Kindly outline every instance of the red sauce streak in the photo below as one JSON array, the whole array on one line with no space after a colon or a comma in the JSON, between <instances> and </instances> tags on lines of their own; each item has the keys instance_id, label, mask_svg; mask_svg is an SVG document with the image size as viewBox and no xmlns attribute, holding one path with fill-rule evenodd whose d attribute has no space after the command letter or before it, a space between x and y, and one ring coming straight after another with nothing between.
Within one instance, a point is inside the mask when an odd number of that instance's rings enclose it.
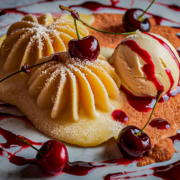
<instances>
[{"instance_id":1,"label":"red sauce streak","mask_svg":"<svg viewBox=\"0 0 180 180\"><path fill-rule=\"evenodd\" d=\"M172 50L166 42L159 38L155 36L154 35L147 32L142 32L146 34L147 34L158 41L161 45L165 47L171 55L175 61L179 69L180 69L180 64L176 56Z\"/></svg>"},{"instance_id":2,"label":"red sauce streak","mask_svg":"<svg viewBox=\"0 0 180 180\"><path fill-rule=\"evenodd\" d=\"M103 163L110 164L108 163L112 164L110 163L116 163L116 165L129 165L129 164L137 162L141 160L141 156L140 158L132 159L127 159L123 157L119 159L109 160L103 161L99 163Z\"/></svg>"},{"instance_id":3,"label":"red sauce streak","mask_svg":"<svg viewBox=\"0 0 180 180\"><path fill-rule=\"evenodd\" d=\"M132 1L129 8L132 8L133 4L134 6L134 1L136 0L132 0Z\"/></svg>"},{"instance_id":4,"label":"red sauce streak","mask_svg":"<svg viewBox=\"0 0 180 180\"><path fill-rule=\"evenodd\" d=\"M29 146L22 142L17 140L17 135L11 132L0 127L0 135L1 135L5 138L6 142L4 143L0 143L0 145L2 148L0 148L0 156L2 156L8 158L9 162L10 162L16 165L20 165L33 164L35 163L35 159L25 159L24 157L16 156L16 153L20 152L23 149L25 149L29 147ZM0 121L6 118L15 118L21 120L22 120L26 123L32 125L32 123L24 117L17 116L4 113L0 113ZM12 154L9 152L2 149L3 148L6 148L17 147L19 146L22 148L19 150L13 154ZM33 145L37 145L41 146L43 143L39 142L34 142L26 138L24 138ZM5 155L6 153L6 157Z\"/></svg>"},{"instance_id":5,"label":"red sauce streak","mask_svg":"<svg viewBox=\"0 0 180 180\"><path fill-rule=\"evenodd\" d=\"M180 55L180 50L177 50L179 57Z\"/></svg>"},{"instance_id":6,"label":"red sauce streak","mask_svg":"<svg viewBox=\"0 0 180 180\"><path fill-rule=\"evenodd\" d=\"M119 173L115 173L107 174L104 178L103 176L104 180L120 179L118 177L122 175L124 175L124 173L120 172Z\"/></svg>"},{"instance_id":7,"label":"red sauce streak","mask_svg":"<svg viewBox=\"0 0 180 180\"><path fill-rule=\"evenodd\" d=\"M161 22L164 20L172 23L176 23L176 24L180 25L180 23L166 18L164 18L160 16L152 14L153 13L146 12L146 14L148 14L152 16L154 18L157 25L161 25Z\"/></svg>"},{"instance_id":8,"label":"red sauce streak","mask_svg":"<svg viewBox=\"0 0 180 180\"><path fill-rule=\"evenodd\" d=\"M160 118L158 118L151 120L152 121L148 124L152 127L155 128L162 130L166 130L164 129L170 128L170 124L165 120Z\"/></svg>"},{"instance_id":9,"label":"red sauce streak","mask_svg":"<svg viewBox=\"0 0 180 180\"><path fill-rule=\"evenodd\" d=\"M161 39L147 32L143 32L146 34L147 34L158 41L162 46L164 46L173 58L175 61L180 71L180 64L176 56L172 50L166 42ZM171 71L168 69L166 69L166 72L169 78L170 82L170 84L171 84L169 89L167 93L167 95L170 95L170 91L174 84L174 80L172 76ZM178 85L180 85L179 82ZM179 78L180 80L180 75Z\"/></svg>"},{"instance_id":10,"label":"red sauce streak","mask_svg":"<svg viewBox=\"0 0 180 180\"><path fill-rule=\"evenodd\" d=\"M0 30L1 30L11 25L12 24L8 24L6 25L1 27Z\"/></svg>"},{"instance_id":11,"label":"red sauce streak","mask_svg":"<svg viewBox=\"0 0 180 180\"><path fill-rule=\"evenodd\" d=\"M180 175L179 171L180 167L180 161L179 161L172 163L168 165L156 167L152 168L154 171L153 175L157 177L159 177L165 180L178 180L180 179Z\"/></svg>"},{"instance_id":12,"label":"red sauce streak","mask_svg":"<svg viewBox=\"0 0 180 180\"><path fill-rule=\"evenodd\" d=\"M48 0L44 1L36 2L25 5L19 6L12 8L10 8L0 9L0 14L4 12L7 12L9 14L13 13L16 14L20 14L24 16L30 14L32 14L36 16L36 17L41 15L43 13L31 13L19 10L20 9L26 7L31 6L35 4L41 4L51 2L60 1L58 0ZM55 16L57 16L61 14L61 13L52 13L53 15L55 14ZM6 27L7 26L8 26L7 24L5 27L4 25L1 29Z\"/></svg>"},{"instance_id":13,"label":"red sauce streak","mask_svg":"<svg viewBox=\"0 0 180 180\"><path fill-rule=\"evenodd\" d=\"M18 10L25 7L31 6L35 4L39 4L44 3L56 1L57 0L48 0L44 1L36 2L20 6L14 7L15 8L10 8L0 9L0 12L5 11L9 14L13 13L18 14L25 15L32 14L36 16L38 16L42 14L40 13L29 13L24 11Z\"/></svg>"},{"instance_id":14,"label":"red sauce streak","mask_svg":"<svg viewBox=\"0 0 180 180\"><path fill-rule=\"evenodd\" d=\"M142 171L144 170L139 170L141 171L137 171L125 172L120 172L109 174L107 174L104 178L103 176L104 180L110 180L117 179L115 180L124 179L129 179L133 178L146 177L150 175L153 175L151 174L147 175L149 174L145 174L137 176L128 176L122 177L120 176L125 175L138 172Z\"/></svg>"},{"instance_id":15,"label":"red sauce streak","mask_svg":"<svg viewBox=\"0 0 180 180\"><path fill-rule=\"evenodd\" d=\"M28 148L30 146L28 145L27 145L24 143L16 139L17 137L17 135L11 132L0 127L0 135L1 135L6 139L6 143L0 143L0 146L3 148L8 148L20 146L24 149L24 148ZM33 145L39 145L39 146L43 144L44 143L39 142L39 143L34 142L26 138L25 139Z\"/></svg>"},{"instance_id":16,"label":"red sauce streak","mask_svg":"<svg viewBox=\"0 0 180 180\"><path fill-rule=\"evenodd\" d=\"M17 156L13 154L9 153L11 152L6 151L1 148L0 149L0 156L6 157L9 161L10 162L13 164L20 166L30 164L34 164L36 163L35 159L27 159L23 157ZM4 155L7 154L6 156Z\"/></svg>"},{"instance_id":17,"label":"red sauce streak","mask_svg":"<svg viewBox=\"0 0 180 180\"><path fill-rule=\"evenodd\" d=\"M88 174L95 169L102 167L104 167L107 165L93 165L92 163L82 162L72 162L74 163L69 163L69 165L62 171L68 174L79 176L83 176Z\"/></svg>"},{"instance_id":18,"label":"red sauce streak","mask_svg":"<svg viewBox=\"0 0 180 180\"><path fill-rule=\"evenodd\" d=\"M123 123L127 121L128 119L128 118L125 112L121 110L114 110L112 114L113 119L116 121L122 122Z\"/></svg>"},{"instance_id":19,"label":"red sauce streak","mask_svg":"<svg viewBox=\"0 0 180 180\"><path fill-rule=\"evenodd\" d=\"M135 109L140 112L149 112L153 107L156 100L154 99L156 98L148 97L139 97L135 96L129 91L124 87L122 85L120 89L125 93L125 94L130 105Z\"/></svg>"},{"instance_id":20,"label":"red sauce streak","mask_svg":"<svg viewBox=\"0 0 180 180\"><path fill-rule=\"evenodd\" d=\"M40 13L30 13L23 11L22 11L18 9L22 8L33 5L33 4L37 4L35 3L31 3L31 4L20 6L12 8L10 8L0 9L0 12L5 11L9 14L13 13L16 14L20 14L24 16L30 14L34 14L32 15L38 16L42 14Z\"/></svg>"},{"instance_id":21,"label":"red sauce streak","mask_svg":"<svg viewBox=\"0 0 180 180\"><path fill-rule=\"evenodd\" d=\"M173 87L174 83L174 79L173 78L170 70L166 68L165 71L169 78L170 82L170 86L166 94L169 95L170 95L171 88Z\"/></svg>"},{"instance_id":22,"label":"red sauce streak","mask_svg":"<svg viewBox=\"0 0 180 180\"><path fill-rule=\"evenodd\" d=\"M157 5L165 6L172 10L176 11L180 11L180 6L172 4L171 5L159 2L156 2L155 0L154 4L159 4ZM151 2L150 0L149 2Z\"/></svg>"},{"instance_id":23,"label":"red sauce streak","mask_svg":"<svg viewBox=\"0 0 180 180\"><path fill-rule=\"evenodd\" d=\"M12 114L2 113L0 111L0 121L6 118L13 118L24 121L25 123L33 126L33 124L24 116L10 115ZM0 106L1 108L1 104Z\"/></svg>"},{"instance_id":24,"label":"red sauce streak","mask_svg":"<svg viewBox=\"0 0 180 180\"><path fill-rule=\"evenodd\" d=\"M74 175L79 176L83 176L88 174L93 170L97 169L98 168L105 167L109 166L107 164L115 163L117 165L130 165L128 164L140 161L141 158L134 159L130 159L120 158L121 159L110 160L99 162L77 162L69 163L69 164L63 171L63 172ZM99 164L106 163L102 165L93 165L97 163L101 163Z\"/></svg>"},{"instance_id":25,"label":"red sauce streak","mask_svg":"<svg viewBox=\"0 0 180 180\"><path fill-rule=\"evenodd\" d=\"M142 69L143 71L146 75L148 80L152 82L155 86L158 91L164 91L164 88L157 79L155 75L155 67L150 55L149 54L146 50L142 49L134 40L129 40L122 42L121 45L125 45L127 46L133 51L139 55L146 63L143 67Z\"/></svg>"},{"instance_id":26,"label":"red sauce streak","mask_svg":"<svg viewBox=\"0 0 180 180\"><path fill-rule=\"evenodd\" d=\"M122 179L131 179L141 177L152 176L152 175L156 177L162 178L164 180L178 180L180 179L180 175L179 171L180 167L180 160L178 161L164 166L152 167L154 168L145 169L137 171L125 172L119 172L111 174L107 174L104 178L104 180L108 180L117 179L115 180ZM146 170L153 170L155 171L151 174L144 174L137 176L128 176L122 177L120 176L128 174L132 173L136 173L141 171L145 171Z\"/></svg>"},{"instance_id":27,"label":"red sauce streak","mask_svg":"<svg viewBox=\"0 0 180 180\"><path fill-rule=\"evenodd\" d=\"M165 94L160 100L159 102L165 102L171 97L173 97L180 93L180 86L177 86L176 88L172 90L169 94Z\"/></svg>"},{"instance_id":28,"label":"red sauce streak","mask_svg":"<svg viewBox=\"0 0 180 180\"><path fill-rule=\"evenodd\" d=\"M128 8L119 7L115 6L119 3L119 0L111 0L111 5L105 5L101 3L93 1L84 2L84 3L76 5L72 5L68 7L70 8L79 7L85 8L92 11L99 11L105 8L108 8L120 10L127 10Z\"/></svg>"}]
</instances>

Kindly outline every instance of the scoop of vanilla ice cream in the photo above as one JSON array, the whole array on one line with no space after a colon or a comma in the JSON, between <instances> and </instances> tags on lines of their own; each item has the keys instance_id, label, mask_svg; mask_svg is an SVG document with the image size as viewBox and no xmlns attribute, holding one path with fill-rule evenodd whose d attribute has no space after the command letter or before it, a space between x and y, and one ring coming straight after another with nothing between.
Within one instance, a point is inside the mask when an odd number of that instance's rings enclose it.
<instances>
[{"instance_id":1,"label":"scoop of vanilla ice cream","mask_svg":"<svg viewBox=\"0 0 180 180\"><path fill-rule=\"evenodd\" d=\"M177 87L179 80L179 58L178 54L172 45L164 38L158 35L150 33L142 33L137 30L137 33L129 36L126 38L118 45L110 59L110 63L114 66L117 73L121 79L123 86L132 93L136 96L156 96L158 90L163 90L163 94L167 93L171 90Z\"/></svg>"}]
</instances>

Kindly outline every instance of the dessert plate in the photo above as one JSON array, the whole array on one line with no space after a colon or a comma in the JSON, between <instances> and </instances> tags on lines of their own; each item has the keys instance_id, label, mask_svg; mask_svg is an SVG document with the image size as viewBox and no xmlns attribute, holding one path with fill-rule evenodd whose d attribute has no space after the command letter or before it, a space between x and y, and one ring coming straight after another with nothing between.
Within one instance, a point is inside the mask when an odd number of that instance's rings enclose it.
<instances>
[{"instance_id":1,"label":"dessert plate","mask_svg":"<svg viewBox=\"0 0 180 180\"><path fill-rule=\"evenodd\" d=\"M0 179L9 179L7 180L16 179L60 179L67 180L72 179L77 180L82 179L89 180L94 179L98 180L105 179L103 180L116 179L148 179L155 180L160 178L157 176L157 172L160 168L159 167L171 164L180 160L180 153L175 153L171 160L161 163L154 163L154 164L142 167L137 167L135 160L124 160L117 147L115 140L111 139L101 145L95 147L87 148L80 147L68 144L66 144L68 151L70 162L83 161L78 163L79 168L56 176L48 176L38 169L37 165L33 165L31 160L36 156L36 151L31 148L25 146L9 147L9 144L12 144L12 137L19 134L31 140L34 145L39 148L42 142L46 142L49 138L35 129L18 109L9 105L4 105L1 101L0 106L0 147L7 151L2 152L0 148ZM59 8L59 4L77 9L79 13L84 13L88 14L95 13L118 13L123 14L127 8L140 8L144 9L149 5L150 1L148 0L126 0L118 2L118 0L90 1L81 0L75 1L55 1L57 0L41 1L35 0L30 3L24 0L18 1L7 0L1 4L1 9L9 9L9 15L0 16L0 36L3 36L7 31L10 24L22 19L24 15L29 14L39 15L46 12L51 12L54 16L58 16L62 14ZM180 21L179 17L180 13L180 3L176 0L159 0L153 4L153 5L149 10L149 16L156 15L161 25L180 27ZM180 152L180 143L176 141L175 149ZM168 169L163 167L164 173L164 179L168 178L166 174ZM172 175L169 179L175 179ZM116 158L116 162L112 160ZM178 174L175 170L174 173ZM170 171L168 175L170 177Z\"/></svg>"}]
</instances>

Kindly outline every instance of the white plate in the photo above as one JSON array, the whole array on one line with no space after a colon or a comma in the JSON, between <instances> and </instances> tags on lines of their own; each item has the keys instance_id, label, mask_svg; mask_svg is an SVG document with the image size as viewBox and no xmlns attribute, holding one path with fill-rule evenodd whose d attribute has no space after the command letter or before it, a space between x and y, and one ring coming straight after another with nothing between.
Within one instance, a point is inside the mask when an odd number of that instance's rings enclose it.
<instances>
[{"instance_id":1,"label":"white plate","mask_svg":"<svg viewBox=\"0 0 180 180\"><path fill-rule=\"evenodd\" d=\"M135 176L140 176L144 174L152 174L153 170L149 170L141 171L141 170L150 168L152 167L165 165L180 160L180 154L176 153L171 160L166 162L160 163L156 163L140 168L136 166L136 163L132 163L127 166L122 165L116 166L115 164L111 164L107 167L98 168L85 176L75 176L63 173L63 174L51 177L45 175L34 165L30 165L18 166L13 164L9 162L7 158L0 156L0 179L9 179L7 180L16 179L40 179L67 180L71 179L78 180L82 179L91 180L93 179L98 180L102 180L104 176L110 173L125 172L134 171L138 171L138 172L125 175L126 176L132 176L131 180ZM17 1L11 0L0 0L1 8L10 8L19 6L17 13L12 13L0 17L0 36L5 34L8 28L8 25L14 22L21 20L23 16L20 11L31 13L43 13L47 12L56 13L60 13L60 9L58 7L59 3L65 6L81 4L86 1L82 0L76 1L57 1L38 3L37 4L38 0L34 0L30 1L26 0ZM114 140L112 139L98 147L90 148L83 148L66 144L68 151L69 155L69 159L71 162L76 161L85 161L87 162L102 161L110 159L117 159L121 157L121 156ZM34 141L39 142L44 142L49 139L33 127L29 126L22 121L12 118L7 119L3 119L0 123L0 127L5 129L11 131L16 134L20 134ZM180 12L172 10L166 6L160 5L157 3L150 8L148 12L152 13L177 22L177 23L166 21L162 21L162 25L176 26L180 26ZM149 0L121 0L116 6L127 8L133 7L138 8L146 9L149 4ZM36 153L33 149L29 148L24 150L17 154L18 156L22 156L26 158L35 158ZM12 114L23 115L15 108L0 108L0 112L7 112ZM120 10L116 10L109 8L105 8L95 13L102 13L106 12L111 13L123 13L124 11ZM167 4L175 4L180 6L180 0L160 0L156 2ZM93 13L93 11L83 8L77 8L79 13ZM145 177L140 177L137 179L149 179L154 180L159 178L152 176L147 176ZM103 2L99 0L100 1L95 1L107 5L111 5L110 0L104 0ZM13 147L15 148L5 149L10 152L14 152L21 148L19 147ZM180 151L180 143L175 143L175 149ZM5 142L5 139L0 135L0 143ZM122 178L124 176L118 176Z\"/></svg>"}]
</instances>

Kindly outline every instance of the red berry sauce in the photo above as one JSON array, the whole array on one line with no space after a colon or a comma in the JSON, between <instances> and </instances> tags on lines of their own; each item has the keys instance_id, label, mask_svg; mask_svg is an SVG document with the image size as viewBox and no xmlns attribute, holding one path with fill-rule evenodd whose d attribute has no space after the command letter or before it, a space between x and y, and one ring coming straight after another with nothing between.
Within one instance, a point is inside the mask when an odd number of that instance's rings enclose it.
<instances>
[{"instance_id":1,"label":"red berry sauce","mask_svg":"<svg viewBox=\"0 0 180 180\"><path fill-rule=\"evenodd\" d=\"M160 118L158 118L151 120L152 121L148 124L152 127L155 128L162 130L164 130L170 128L170 124L165 120Z\"/></svg>"},{"instance_id":2,"label":"red berry sauce","mask_svg":"<svg viewBox=\"0 0 180 180\"><path fill-rule=\"evenodd\" d=\"M140 158L136 158L128 159L123 157L119 159L108 160L100 162L101 163L111 164L114 163L117 165L129 165L129 164L137 162L141 160L141 156Z\"/></svg>"},{"instance_id":3,"label":"red berry sauce","mask_svg":"<svg viewBox=\"0 0 180 180\"><path fill-rule=\"evenodd\" d=\"M180 133L178 133L175 135L170 137L170 139L174 142L172 143L179 142L180 140Z\"/></svg>"},{"instance_id":4,"label":"red berry sauce","mask_svg":"<svg viewBox=\"0 0 180 180\"><path fill-rule=\"evenodd\" d=\"M180 69L180 64L176 56L167 43L166 44L164 40L163 42L163 40L159 38L154 35L147 32L142 32L148 35L157 40L160 44L166 48L171 55L175 61L179 69Z\"/></svg>"},{"instance_id":5,"label":"red berry sauce","mask_svg":"<svg viewBox=\"0 0 180 180\"><path fill-rule=\"evenodd\" d=\"M33 126L34 125L30 122L32 121L30 121L24 116L19 116L13 115L6 113L1 113L0 111L0 121L6 118L12 118L24 121L25 123ZM6 107L5 104L4 107ZM9 107L9 105L6 106Z\"/></svg>"},{"instance_id":6,"label":"red berry sauce","mask_svg":"<svg viewBox=\"0 0 180 180\"><path fill-rule=\"evenodd\" d=\"M6 142L4 143L0 143L1 148L0 149L0 156L6 157L10 162L16 165L20 165L33 164L35 163L35 159L27 159L23 157L22 157L15 155L23 149L29 148L29 146L16 139L17 137L17 135L11 132L0 127L0 135L2 135L6 140ZM32 125L32 124L27 118L19 116L7 114L8 113L0 113L0 121L6 118L14 118L19 120L23 120L26 123L30 125ZM6 148L7 149L13 147L17 147L20 146L21 148L13 154L3 149L2 148ZM38 145L40 146L44 143L38 142L34 142L26 138L24 139L28 140L32 145Z\"/></svg>"},{"instance_id":7,"label":"red berry sauce","mask_svg":"<svg viewBox=\"0 0 180 180\"><path fill-rule=\"evenodd\" d=\"M85 8L92 11L99 11L104 9L105 8L115 9L120 10L126 10L129 8L120 7L115 5L119 3L119 0L109 0L111 1L111 5L106 5L98 2L92 1L88 1L81 4L76 5L72 5L68 7L71 8L80 7Z\"/></svg>"},{"instance_id":8,"label":"red berry sauce","mask_svg":"<svg viewBox=\"0 0 180 180\"><path fill-rule=\"evenodd\" d=\"M128 119L128 118L125 112L121 110L114 110L112 114L113 119L116 121L118 121L122 123L126 122Z\"/></svg>"},{"instance_id":9,"label":"red berry sauce","mask_svg":"<svg viewBox=\"0 0 180 180\"><path fill-rule=\"evenodd\" d=\"M34 158L32 159L27 159L23 157L17 156L16 155L4 150L1 148L0 149L0 156L6 157L9 161L10 162L15 165L21 166L24 165L31 164L35 164L36 162Z\"/></svg>"},{"instance_id":10,"label":"red berry sauce","mask_svg":"<svg viewBox=\"0 0 180 180\"><path fill-rule=\"evenodd\" d=\"M3 148L8 148L20 146L24 149L29 147L29 145L27 145L24 143L16 139L17 137L17 135L11 132L0 127L0 135L1 135L6 139L6 143L0 143L0 146ZM38 142L40 143L34 142L26 138L25 139L33 145L38 145L40 146L44 143Z\"/></svg>"},{"instance_id":11,"label":"red berry sauce","mask_svg":"<svg viewBox=\"0 0 180 180\"><path fill-rule=\"evenodd\" d=\"M176 11L180 11L180 6L172 4L167 4L159 2L154 2L154 4L159 4L157 5L165 6L172 10Z\"/></svg>"},{"instance_id":12,"label":"red berry sauce","mask_svg":"<svg viewBox=\"0 0 180 180\"><path fill-rule=\"evenodd\" d=\"M23 165L32 164L36 164L36 160L34 158L32 159L27 159L23 157L15 155L23 149L30 147L20 141L16 140L17 136L17 135L9 131L2 128L0 128L0 135L1 135L6 139L6 143L0 143L0 146L3 148L0 148L0 156L7 158L12 164L19 165L19 166ZM130 159L120 158L122 159L110 160L109 160L101 162L73 162L66 165L63 171L63 173L79 176L83 176L88 174L92 171L98 168L109 166L109 165L106 164L125 165L127 165L131 163L136 162L140 160L140 158L134 159ZM22 120L26 123L32 125L29 120L28 121L25 117L21 117L13 115L2 113L0 113L0 120L2 120L6 118L15 118L19 120ZM22 148L13 154L3 149L4 148L18 147L19 146ZM41 145L44 143L40 143L34 142L26 138L32 145ZM103 164L101 165L98 164Z\"/></svg>"},{"instance_id":13,"label":"red berry sauce","mask_svg":"<svg viewBox=\"0 0 180 180\"><path fill-rule=\"evenodd\" d=\"M110 180L114 179L118 180L123 179L131 179L145 177L150 176L154 175L153 176L161 178L164 180L179 180L180 178L179 170L180 168L180 161L178 161L164 166L160 166L152 168L137 171L125 172L120 172L109 174L107 174L104 178L104 180ZM125 177L123 176L128 174L135 173L145 170L151 170L155 171L151 174L145 174L133 176L125 176ZM121 177L122 176L124 177Z\"/></svg>"},{"instance_id":14,"label":"red berry sauce","mask_svg":"<svg viewBox=\"0 0 180 180\"><path fill-rule=\"evenodd\" d=\"M121 86L121 89L125 94L127 98L129 104L135 109L140 112L149 112L153 107L156 101L156 99L151 97L139 97L135 96L129 91L125 88L126 87Z\"/></svg>"},{"instance_id":15,"label":"red berry sauce","mask_svg":"<svg viewBox=\"0 0 180 180\"><path fill-rule=\"evenodd\" d=\"M155 86L158 91L164 91L164 88L157 79L155 75L155 68L154 64L150 55L147 51L143 49L133 40L129 40L122 42L121 45L125 45L127 46L133 51L139 55L137 56L140 56L146 63L143 67L142 69L143 71L146 75L148 80L152 82Z\"/></svg>"},{"instance_id":16,"label":"red berry sauce","mask_svg":"<svg viewBox=\"0 0 180 180\"><path fill-rule=\"evenodd\" d=\"M106 165L93 165L92 163L82 162L72 162L74 163L69 163L69 165L62 171L68 174L79 176L83 176L88 174L95 169L102 167L106 167Z\"/></svg>"}]
</instances>

